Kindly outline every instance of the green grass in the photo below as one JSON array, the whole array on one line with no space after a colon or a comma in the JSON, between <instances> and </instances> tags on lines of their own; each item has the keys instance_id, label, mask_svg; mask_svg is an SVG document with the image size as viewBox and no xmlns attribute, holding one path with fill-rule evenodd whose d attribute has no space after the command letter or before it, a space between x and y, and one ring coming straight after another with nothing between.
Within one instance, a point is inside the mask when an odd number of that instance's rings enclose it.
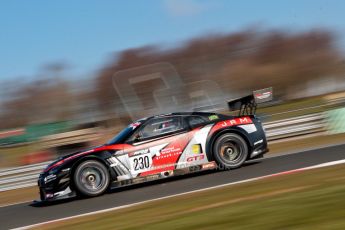
<instances>
[{"instance_id":1,"label":"green grass","mask_svg":"<svg viewBox=\"0 0 345 230\"><path fill-rule=\"evenodd\" d=\"M339 134L312 136L297 139L293 139L274 141L269 143L269 150L268 154L277 154L289 152L296 152L313 148L321 148L325 146L341 144L345 143L345 133L341 133Z\"/></svg>"},{"instance_id":2,"label":"green grass","mask_svg":"<svg viewBox=\"0 0 345 230\"><path fill-rule=\"evenodd\" d=\"M83 217L38 227L45 229L148 229L152 230L159 229L253 229L258 230L265 229L345 229L345 165L339 165L305 172L264 179L263 180L180 196L159 201L151 202L133 207L101 214Z\"/></svg>"},{"instance_id":3,"label":"green grass","mask_svg":"<svg viewBox=\"0 0 345 230\"><path fill-rule=\"evenodd\" d=\"M34 201L32 200L39 199L39 190L37 186L33 186L31 187L24 188L12 190L0 192L0 206L16 203Z\"/></svg>"}]
</instances>

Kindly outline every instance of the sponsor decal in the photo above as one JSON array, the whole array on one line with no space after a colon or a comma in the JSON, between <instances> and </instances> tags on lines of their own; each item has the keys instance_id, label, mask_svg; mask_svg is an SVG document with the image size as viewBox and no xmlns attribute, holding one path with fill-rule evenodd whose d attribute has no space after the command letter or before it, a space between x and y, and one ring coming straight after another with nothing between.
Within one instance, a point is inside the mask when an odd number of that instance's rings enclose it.
<instances>
[{"instance_id":1,"label":"sponsor decal","mask_svg":"<svg viewBox=\"0 0 345 230\"><path fill-rule=\"evenodd\" d=\"M253 123L250 117L246 116L245 117L241 117L228 120L222 121L219 122L215 124L211 130L211 134L216 131L223 128L234 126L249 124L251 124Z\"/></svg>"},{"instance_id":2,"label":"sponsor decal","mask_svg":"<svg viewBox=\"0 0 345 230\"><path fill-rule=\"evenodd\" d=\"M202 170L208 169L212 169L217 167L216 163L214 162L210 162L202 165Z\"/></svg>"},{"instance_id":3,"label":"sponsor decal","mask_svg":"<svg viewBox=\"0 0 345 230\"><path fill-rule=\"evenodd\" d=\"M148 149L141 149L143 150L136 151L128 154L129 156L130 157L138 155L150 153L150 150Z\"/></svg>"},{"instance_id":4,"label":"sponsor decal","mask_svg":"<svg viewBox=\"0 0 345 230\"><path fill-rule=\"evenodd\" d=\"M174 170L177 163L182 154L183 151L193 136L196 131L192 131L186 134L181 134L177 136L172 137L165 140L170 142L169 144L165 144L161 149L160 147L160 151L151 151L152 153L153 157L153 163L150 171L147 171L140 174L140 176L145 176L151 174L159 173L163 171L172 170ZM162 166L164 167L158 169L155 167L159 167ZM153 155L155 152L157 154Z\"/></svg>"},{"instance_id":5,"label":"sponsor decal","mask_svg":"<svg viewBox=\"0 0 345 230\"><path fill-rule=\"evenodd\" d=\"M214 120L219 119L218 115L212 115L208 117L210 121Z\"/></svg>"},{"instance_id":6,"label":"sponsor decal","mask_svg":"<svg viewBox=\"0 0 345 230\"><path fill-rule=\"evenodd\" d=\"M252 123L251 119L248 117L245 117L241 118L237 118L220 122L220 124L222 127L231 126L245 124Z\"/></svg>"},{"instance_id":7,"label":"sponsor decal","mask_svg":"<svg viewBox=\"0 0 345 230\"><path fill-rule=\"evenodd\" d=\"M151 169L155 170L160 169L164 169L168 167L174 167L175 165L175 163L171 164L161 165L156 166L152 166Z\"/></svg>"},{"instance_id":8,"label":"sponsor decal","mask_svg":"<svg viewBox=\"0 0 345 230\"><path fill-rule=\"evenodd\" d=\"M153 175L149 175L145 177L147 180L155 180L159 179L159 175L155 174L151 174Z\"/></svg>"},{"instance_id":9,"label":"sponsor decal","mask_svg":"<svg viewBox=\"0 0 345 230\"><path fill-rule=\"evenodd\" d=\"M202 152L201 149L201 144L195 144L193 145L192 146L192 151L190 151L194 154L198 154Z\"/></svg>"},{"instance_id":10,"label":"sponsor decal","mask_svg":"<svg viewBox=\"0 0 345 230\"><path fill-rule=\"evenodd\" d=\"M179 155L183 152L182 151L180 147L171 146L173 147L169 147L162 150L156 154L156 159L158 159L170 157Z\"/></svg>"},{"instance_id":11,"label":"sponsor decal","mask_svg":"<svg viewBox=\"0 0 345 230\"><path fill-rule=\"evenodd\" d=\"M271 101L273 98L273 91L272 87L268 87L270 88L267 88L259 90L254 91L253 94L254 98L256 103L263 103L269 101Z\"/></svg>"},{"instance_id":12,"label":"sponsor decal","mask_svg":"<svg viewBox=\"0 0 345 230\"><path fill-rule=\"evenodd\" d=\"M259 99L264 99L269 98L272 94L272 92L265 92L263 93L259 93L255 94L255 97Z\"/></svg>"}]
</instances>

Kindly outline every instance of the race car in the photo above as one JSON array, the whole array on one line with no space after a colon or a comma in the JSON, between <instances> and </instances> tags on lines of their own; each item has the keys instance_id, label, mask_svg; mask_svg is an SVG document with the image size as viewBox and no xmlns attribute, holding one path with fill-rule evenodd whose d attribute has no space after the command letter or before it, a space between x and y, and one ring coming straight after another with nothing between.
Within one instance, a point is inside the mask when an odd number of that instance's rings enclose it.
<instances>
[{"instance_id":1,"label":"race car","mask_svg":"<svg viewBox=\"0 0 345 230\"><path fill-rule=\"evenodd\" d=\"M235 116L208 112L189 112L173 113L153 116L135 121L125 128L106 144L88 150L70 154L60 158L48 165L40 175L38 181L41 201L51 201L76 196L84 196L91 197L103 194L110 188L115 188L199 171L215 169L224 170L238 168L247 161L261 158L268 151L265 133L261 123L254 113L258 101L265 101L271 97L271 92L266 90L229 102L230 109L239 109L239 114Z\"/></svg>"}]
</instances>

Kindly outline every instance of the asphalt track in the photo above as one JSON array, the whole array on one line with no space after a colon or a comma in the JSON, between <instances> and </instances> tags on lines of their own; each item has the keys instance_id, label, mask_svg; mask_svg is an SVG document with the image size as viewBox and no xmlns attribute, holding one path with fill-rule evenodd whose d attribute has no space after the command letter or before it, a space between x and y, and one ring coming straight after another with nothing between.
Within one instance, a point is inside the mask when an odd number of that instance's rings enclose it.
<instances>
[{"instance_id":1,"label":"asphalt track","mask_svg":"<svg viewBox=\"0 0 345 230\"><path fill-rule=\"evenodd\" d=\"M252 178L315 165L332 161L345 159L345 145L339 145L330 147L291 154L268 158L259 163L254 164L250 164L238 169L229 171L220 171L187 176L180 178L170 179L138 186L134 186L123 189L117 189L112 191L106 195L90 199L73 199L55 203L48 206L32 206L31 202L2 207L0 209L0 229L7 229L25 226L76 215L119 206L167 196L190 191L248 179Z\"/></svg>"}]
</instances>

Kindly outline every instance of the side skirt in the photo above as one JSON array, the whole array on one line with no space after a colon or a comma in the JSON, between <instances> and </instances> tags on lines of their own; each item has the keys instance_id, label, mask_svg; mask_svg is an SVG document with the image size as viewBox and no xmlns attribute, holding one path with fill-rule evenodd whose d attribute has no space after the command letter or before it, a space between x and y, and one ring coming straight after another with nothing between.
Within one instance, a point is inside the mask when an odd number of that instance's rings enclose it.
<instances>
[{"instance_id":1,"label":"side skirt","mask_svg":"<svg viewBox=\"0 0 345 230\"><path fill-rule=\"evenodd\" d=\"M191 166L187 168L171 170L163 172L156 174L148 175L148 176L129 179L120 181L116 181L112 182L110 187L112 188L116 188L123 187L131 185L143 183L151 181L154 181L175 176L179 176L187 174L193 173L210 170L217 168L217 164L213 161L200 165Z\"/></svg>"}]
</instances>

